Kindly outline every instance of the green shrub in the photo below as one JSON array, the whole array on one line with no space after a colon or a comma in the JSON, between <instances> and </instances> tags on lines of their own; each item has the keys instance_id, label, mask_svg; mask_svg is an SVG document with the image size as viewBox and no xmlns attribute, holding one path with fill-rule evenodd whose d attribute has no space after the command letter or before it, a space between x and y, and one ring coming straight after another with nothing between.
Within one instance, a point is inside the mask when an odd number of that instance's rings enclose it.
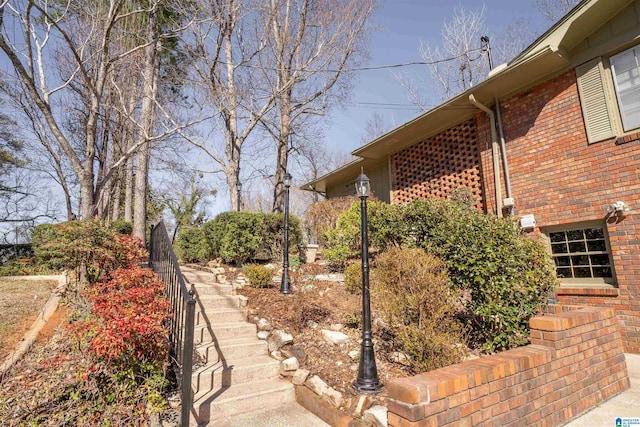
<instances>
[{"instance_id":1,"label":"green shrub","mask_svg":"<svg viewBox=\"0 0 640 427\"><path fill-rule=\"evenodd\" d=\"M203 228L207 242L212 251L213 257L219 257L225 262L233 262L239 265L251 259L254 259L257 251L261 243L264 224L261 216L256 214L244 212L226 212L219 215L214 219L206 223Z\"/></svg>"},{"instance_id":2,"label":"green shrub","mask_svg":"<svg viewBox=\"0 0 640 427\"><path fill-rule=\"evenodd\" d=\"M529 332L528 322L546 303L548 294L557 284L554 267L551 260L542 243L524 236L517 223L511 218L500 219L492 215L470 214L457 221L445 222L439 231L426 246L445 260L451 275L451 282L454 288L464 291L470 296L463 301L476 334L484 341L485 350L492 352L527 344Z\"/></svg>"},{"instance_id":3,"label":"green shrub","mask_svg":"<svg viewBox=\"0 0 640 427\"><path fill-rule=\"evenodd\" d=\"M257 288L267 288L272 286L273 272L272 270L262 265L254 264L248 264L243 267L244 272L249 280L251 286Z\"/></svg>"},{"instance_id":4,"label":"green shrub","mask_svg":"<svg viewBox=\"0 0 640 427\"><path fill-rule=\"evenodd\" d=\"M132 223L124 220L115 220L109 225L109 229L121 234L132 234L133 228L133 227Z\"/></svg>"},{"instance_id":5,"label":"green shrub","mask_svg":"<svg viewBox=\"0 0 640 427\"><path fill-rule=\"evenodd\" d=\"M353 203L346 211L339 215L336 225L336 227L326 232L325 237L326 246L323 255L332 268L339 270L343 270L346 266L348 260L357 256L360 254L361 237L360 230L360 203Z\"/></svg>"},{"instance_id":6,"label":"green shrub","mask_svg":"<svg viewBox=\"0 0 640 427\"><path fill-rule=\"evenodd\" d=\"M33 229L31 238L32 242L32 246L36 259L36 263L42 265L55 271L63 268L63 263L61 257L62 254L57 253L55 249L49 246L50 243L60 238L60 233L57 227L53 224L42 224L37 226Z\"/></svg>"},{"instance_id":7,"label":"green shrub","mask_svg":"<svg viewBox=\"0 0 640 427\"><path fill-rule=\"evenodd\" d=\"M325 233L326 246L323 252L324 257L333 269L343 270L351 259L360 257L361 253L361 202L356 202L338 217L337 223L335 228ZM370 246L383 250L390 246L398 246L405 242L407 233L407 226L403 219L403 206L389 204L375 200L367 202L368 234Z\"/></svg>"},{"instance_id":8,"label":"green shrub","mask_svg":"<svg viewBox=\"0 0 640 427\"><path fill-rule=\"evenodd\" d=\"M392 347L408 355L411 370L416 374L459 362L464 355L462 344L461 326L455 319L455 295L448 286L449 277L444 263L435 257L417 248L398 248L394 247L378 256L371 274L371 287L373 304L391 336Z\"/></svg>"},{"instance_id":9,"label":"green shrub","mask_svg":"<svg viewBox=\"0 0 640 427\"><path fill-rule=\"evenodd\" d=\"M266 214L256 213L252 215L261 216L263 224L260 246L256 252L256 259L268 261L282 259L283 253L284 231L284 214L280 213L270 213ZM289 215L289 231L288 235L289 247L289 252L299 252L299 248L302 243L302 231L300 219L293 215Z\"/></svg>"},{"instance_id":10,"label":"green shrub","mask_svg":"<svg viewBox=\"0 0 640 427\"><path fill-rule=\"evenodd\" d=\"M72 221L35 229L32 238L34 251L37 260L52 268L64 268L78 271L78 277L84 276L89 283L95 283L105 274L113 270L144 261L148 256L141 241L131 235L119 234L105 227L103 222L96 220Z\"/></svg>"},{"instance_id":11,"label":"green shrub","mask_svg":"<svg viewBox=\"0 0 640 427\"><path fill-rule=\"evenodd\" d=\"M352 294L357 295L362 293L362 267L360 263L350 263L344 270L344 280L345 288L348 292Z\"/></svg>"},{"instance_id":12,"label":"green shrub","mask_svg":"<svg viewBox=\"0 0 640 427\"><path fill-rule=\"evenodd\" d=\"M211 251L207 242L204 231L201 228L189 227L180 229L174 246L177 257L183 262L189 263L196 262L206 262L210 257L210 253Z\"/></svg>"}]
</instances>

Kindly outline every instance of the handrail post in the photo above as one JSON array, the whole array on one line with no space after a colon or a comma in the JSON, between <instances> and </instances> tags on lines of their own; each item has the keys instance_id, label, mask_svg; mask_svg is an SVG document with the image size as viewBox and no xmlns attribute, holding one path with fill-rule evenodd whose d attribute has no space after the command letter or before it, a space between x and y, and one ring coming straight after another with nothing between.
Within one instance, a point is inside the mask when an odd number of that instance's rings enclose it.
<instances>
[{"instance_id":1,"label":"handrail post","mask_svg":"<svg viewBox=\"0 0 640 427\"><path fill-rule=\"evenodd\" d=\"M152 268L152 264L154 255L154 236L153 238L154 230L154 225L150 223L149 247L149 257L148 264L149 268Z\"/></svg>"},{"instance_id":2,"label":"handrail post","mask_svg":"<svg viewBox=\"0 0 640 427\"><path fill-rule=\"evenodd\" d=\"M196 302L193 284L189 292L189 298L187 302L186 313L186 329L182 364L183 365L181 399L182 404L181 411L181 426L189 426L189 422L191 406L191 400L192 386L191 388L192 379L194 336L195 310Z\"/></svg>"}]
</instances>

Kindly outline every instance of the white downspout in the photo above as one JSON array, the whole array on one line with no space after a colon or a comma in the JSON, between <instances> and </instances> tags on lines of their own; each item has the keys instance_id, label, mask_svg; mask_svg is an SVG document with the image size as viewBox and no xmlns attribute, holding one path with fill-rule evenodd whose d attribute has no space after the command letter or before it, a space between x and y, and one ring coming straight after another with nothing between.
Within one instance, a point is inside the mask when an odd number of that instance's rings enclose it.
<instances>
[{"instance_id":1,"label":"white downspout","mask_svg":"<svg viewBox=\"0 0 640 427\"><path fill-rule=\"evenodd\" d=\"M494 180L496 204L496 215L499 217L503 217L502 210L502 193L500 181L500 153L496 131L496 123L495 116L492 110L477 101L472 93L469 96L469 101L478 108L485 112L489 115L492 141L492 156L493 162Z\"/></svg>"}]
</instances>

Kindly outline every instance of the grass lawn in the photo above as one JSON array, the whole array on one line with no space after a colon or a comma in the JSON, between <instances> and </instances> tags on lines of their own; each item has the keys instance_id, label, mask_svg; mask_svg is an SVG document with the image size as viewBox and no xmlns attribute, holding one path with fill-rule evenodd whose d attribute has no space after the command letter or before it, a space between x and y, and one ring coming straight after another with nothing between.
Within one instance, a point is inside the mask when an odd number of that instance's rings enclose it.
<instances>
[{"instance_id":1,"label":"grass lawn","mask_svg":"<svg viewBox=\"0 0 640 427\"><path fill-rule=\"evenodd\" d=\"M18 279L12 279L0 277L0 362L13 351L39 314L46 303L52 291L57 285L57 281L46 281Z\"/></svg>"}]
</instances>

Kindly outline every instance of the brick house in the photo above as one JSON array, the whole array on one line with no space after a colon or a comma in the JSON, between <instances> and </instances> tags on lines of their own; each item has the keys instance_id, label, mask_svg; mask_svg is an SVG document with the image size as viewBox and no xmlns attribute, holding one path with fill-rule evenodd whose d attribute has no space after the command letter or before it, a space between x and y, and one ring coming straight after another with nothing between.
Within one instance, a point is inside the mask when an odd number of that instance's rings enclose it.
<instances>
[{"instance_id":1,"label":"brick house","mask_svg":"<svg viewBox=\"0 0 640 427\"><path fill-rule=\"evenodd\" d=\"M544 239L554 260L562 285L555 292L561 302L615 308L622 330L626 352L640 353L640 0L584 0L511 62L495 68L485 81L354 151L358 160L304 185L304 189L320 192L330 198L354 193L352 184L362 168L372 181L372 190L378 199L391 203L405 203L418 198L446 198L455 187L470 187L482 212L498 215L515 215L530 232Z\"/></svg>"}]
</instances>

